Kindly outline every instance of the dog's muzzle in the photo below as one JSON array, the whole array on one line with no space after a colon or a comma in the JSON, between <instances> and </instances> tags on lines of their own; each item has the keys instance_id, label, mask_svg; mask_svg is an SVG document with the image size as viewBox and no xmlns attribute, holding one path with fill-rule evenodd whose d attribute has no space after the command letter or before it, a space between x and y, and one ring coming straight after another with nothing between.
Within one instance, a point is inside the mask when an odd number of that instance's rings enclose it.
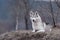
<instances>
[{"instance_id":1,"label":"dog's muzzle","mask_svg":"<svg viewBox=\"0 0 60 40\"><path fill-rule=\"evenodd\" d=\"M32 21L35 22L35 20Z\"/></svg>"}]
</instances>

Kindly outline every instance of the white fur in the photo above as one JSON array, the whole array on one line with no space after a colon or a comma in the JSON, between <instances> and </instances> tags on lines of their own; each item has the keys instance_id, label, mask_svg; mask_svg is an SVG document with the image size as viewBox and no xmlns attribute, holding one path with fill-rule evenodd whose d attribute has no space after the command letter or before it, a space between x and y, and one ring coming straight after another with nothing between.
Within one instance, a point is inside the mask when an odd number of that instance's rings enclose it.
<instances>
[{"instance_id":1,"label":"white fur","mask_svg":"<svg viewBox=\"0 0 60 40\"><path fill-rule=\"evenodd\" d=\"M39 30L36 32L45 32L42 22L41 18L37 12L37 10L34 14L31 10L30 15L30 17L32 24L33 31L31 32L35 32L35 30ZM33 22L33 20L34 20L34 21Z\"/></svg>"},{"instance_id":2,"label":"white fur","mask_svg":"<svg viewBox=\"0 0 60 40\"><path fill-rule=\"evenodd\" d=\"M45 23L43 23L41 18L37 11L35 13L31 11L30 12L30 19L32 23L32 25L33 31L31 32L35 32L37 29L38 31L37 32L45 32L45 31L47 27ZM51 29L50 28L50 30L51 30Z\"/></svg>"}]
</instances>

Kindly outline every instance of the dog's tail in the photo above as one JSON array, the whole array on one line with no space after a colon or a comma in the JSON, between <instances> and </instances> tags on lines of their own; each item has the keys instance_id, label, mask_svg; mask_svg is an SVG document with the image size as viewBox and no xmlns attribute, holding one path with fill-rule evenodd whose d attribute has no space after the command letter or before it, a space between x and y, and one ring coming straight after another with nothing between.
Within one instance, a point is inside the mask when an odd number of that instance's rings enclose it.
<instances>
[{"instance_id":1,"label":"dog's tail","mask_svg":"<svg viewBox=\"0 0 60 40\"><path fill-rule=\"evenodd\" d=\"M50 25L46 25L46 23L43 23L44 28L46 32L48 32L52 31L52 27L54 26Z\"/></svg>"}]
</instances>

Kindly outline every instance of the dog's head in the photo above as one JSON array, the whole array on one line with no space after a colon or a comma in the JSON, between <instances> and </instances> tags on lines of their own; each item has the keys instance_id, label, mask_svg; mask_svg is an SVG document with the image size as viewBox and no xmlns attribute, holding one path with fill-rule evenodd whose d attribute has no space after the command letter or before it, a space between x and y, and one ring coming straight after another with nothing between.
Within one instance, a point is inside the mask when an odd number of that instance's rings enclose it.
<instances>
[{"instance_id":1,"label":"dog's head","mask_svg":"<svg viewBox=\"0 0 60 40\"><path fill-rule=\"evenodd\" d=\"M30 17L35 18L39 16L38 12L36 11L37 12L30 11L29 15L30 13Z\"/></svg>"},{"instance_id":2,"label":"dog's head","mask_svg":"<svg viewBox=\"0 0 60 40\"><path fill-rule=\"evenodd\" d=\"M30 11L29 15L30 13L30 19L34 22L39 16L38 12L36 11L37 12Z\"/></svg>"}]
</instances>

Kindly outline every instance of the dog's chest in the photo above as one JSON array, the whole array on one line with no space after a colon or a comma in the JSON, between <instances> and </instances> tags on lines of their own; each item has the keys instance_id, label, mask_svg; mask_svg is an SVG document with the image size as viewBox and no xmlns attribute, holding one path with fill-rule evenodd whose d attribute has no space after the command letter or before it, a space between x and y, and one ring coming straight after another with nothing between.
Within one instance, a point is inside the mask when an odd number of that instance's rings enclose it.
<instances>
[{"instance_id":1,"label":"dog's chest","mask_svg":"<svg viewBox=\"0 0 60 40\"><path fill-rule=\"evenodd\" d=\"M42 22L40 20L35 20L37 21L33 22L32 26L33 24L35 28L36 26L37 28L41 26L42 26Z\"/></svg>"}]
</instances>

